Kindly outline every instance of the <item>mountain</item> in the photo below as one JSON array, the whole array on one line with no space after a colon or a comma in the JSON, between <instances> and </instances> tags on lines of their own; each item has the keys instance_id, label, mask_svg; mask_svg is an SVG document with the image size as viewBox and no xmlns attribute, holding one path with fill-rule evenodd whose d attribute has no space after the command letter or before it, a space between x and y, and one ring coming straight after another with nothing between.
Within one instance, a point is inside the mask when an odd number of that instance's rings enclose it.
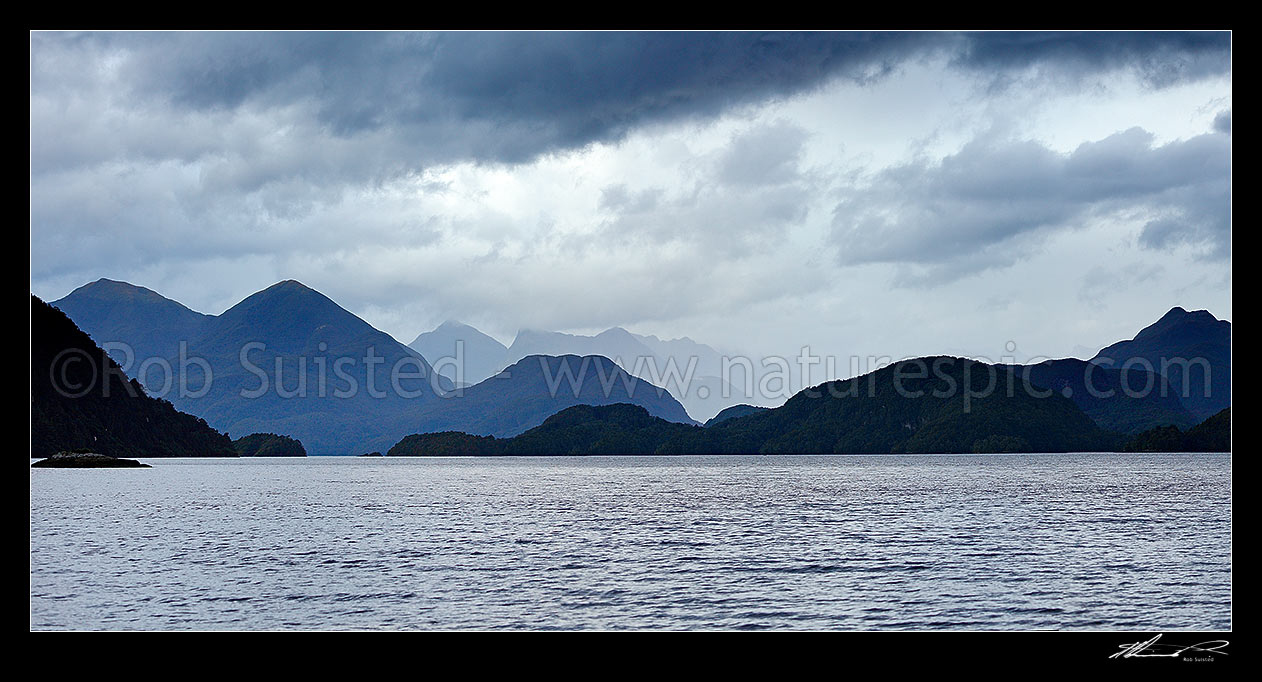
<instances>
[{"instance_id":1,"label":"mountain","mask_svg":"<svg viewBox=\"0 0 1262 682\"><path fill-rule=\"evenodd\" d=\"M507 358L511 364L530 355L555 355L602 356L610 359L628 371L633 371L637 360L652 358L656 360L655 354L632 334L621 328L615 327L593 336L588 336L532 330L521 330L507 350Z\"/></svg>"},{"instance_id":2,"label":"mountain","mask_svg":"<svg viewBox=\"0 0 1262 682\"><path fill-rule=\"evenodd\" d=\"M176 407L203 418L217 429L239 434L276 433L300 440L315 454L348 454L384 448L415 430L415 410L453 388L449 380L435 376L425 358L298 281L288 280L253 294L218 316L203 315L201 323L191 327L158 324L151 334L146 315L159 306L175 311L170 305L144 295L144 306L119 304L117 298L139 298L132 287L90 285L79 290L76 303L86 324L103 324L86 330L100 342L122 341L136 348L151 348L156 365L139 380L167 396ZM180 356L180 342L185 346L185 358ZM180 320L194 319L182 313Z\"/></svg>"},{"instance_id":3,"label":"mountain","mask_svg":"<svg viewBox=\"0 0 1262 682\"><path fill-rule=\"evenodd\" d=\"M709 420L704 423L704 427L709 427L727 420L765 411L772 408L755 406L746 404L740 404L725 409Z\"/></svg>"},{"instance_id":4,"label":"mountain","mask_svg":"<svg viewBox=\"0 0 1262 682\"><path fill-rule=\"evenodd\" d=\"M132 349L131 363L127 362L125 353L115 351L110 354L126 368L135 368L146 358L165 358L177 355L180 342L198 338L214 318L194 311L149 289L124 282L100 279L76 289L65 297L51 303L72 319L99 344L126 342Z\"/></svg>"},{"instance_id":5,"label":"mountain","mask_svg":"<svg viewBox=\"0 0 1262 682\"><path fill-rule=\"evenodd\" d=\"M639 406L621 405L571 407L515 437L499 439L453 431L409 436L389 451L393 455L482 454L822 454L959 453L1104 451L1116 448L1122 437L1103 431L1078 406L1061 394L1024 384L1012 369L949 356L902 361L860 377L820 385L796 394L782 406L733 417L704 428L667 422Z\"/></svg>"},{"instance_id":6,"label":"mountain","mask_svg":"<svg viewBox=\"0 0 1262 682\"><path fill-rule=\"evenodd\" d=\"M677 362L684 360L683 366L687 365L687 358L697 358L696 374L702 376L722 376L722 355L712 347L695 341L687 337L677 339L663 340L654 335L645 335L631 334L632 338L640 342L659 358L675 358Z\"/></svg>"},{"instance_id":7,"label":"mountain","mask_svg":"<svg viewBox=\"0 0 1262 682\"><path fill-rule=\"evenodd\" d=\"M449 379L457 386L469 386L495 375L510 364L507 358L508 348L497 340L468 325L448 320L430 332L422 333L408 345L428 360L436 371Z\"/></svg>"},{"instance_id":8,"label":"mountain","mask_svg":"<svg viewBox=\"0 0 1262 682\"><path fill-rule=\"evenodd\" d=\"M48 457L60 451L85 450L114 457L236 457L231 440L199 418L176 410L169 402L148 396L138 382L128 379L117 364L63 312L32 295L31 308L31 458Z\"/></svg>"},{"instance_id":9,"label":"mountain","mask_svg":"<svg viewBox=\"0 0 1262 682\"><path fill-rule=\"evenodd\" d=\"M415 414L416 432L454 431L483 436L511 437L541 424L550 416L573 405L603 405L617 403L630 403L644 407L651 415L673 422L693 424L684 408L668 392L628 373L609 359L599 356L527 356L493 377L422 406Z\"/></svg>"},{"instance_id":10,"label":"mountain","mask_svg":"<svg viewBox=\"0 0 1262 682\"><path fill-rule=\"evenodd\" d=\"M1141 368L1116 369L1073 358L1066 358L1025 366L1001 366L1014 372L1018 381L1028 380L1032 386L1054 391L1070 399L1104 430L1127 434L1136 434L1156 426L1171 425L1187 428L1197 423L1197 419L1168 388L1164 377Z\"/></svg>"},{"instance_id":11,"label":"mountain","mask_svg":"<svg viewBox=\"0 0 1262 682\"><path fill-rule=\"evenodd\" d=\"M1188 311L1175 306L1155 323L1141 330L1132 340L1115 343L1100 351L1090 362L1118 368L1128 365L1150 370L1165 376L1170 390L1198 420L1203 420L1231 405L1231 322L1217 319L1206 310Z\"/></svg>"},{"instance_id":12,"label":"mountain","mask_svg":"<svg viewBox=\"0 0 1262 682\"><path fill-rule=\"evenodd\" d=\"M1117 437L1102 430L1067 397L1031 388L1010 368L946 356L901 361L857 378L831 382L799 392L778 408L725 421L704 430L711 450L776 454L806 454L1028 452L1104 451L1116 447Z\"/></svg>"},{"instance_id":13,"label":"mountain","mask_svg":"<svg viewBox=\"0 0 1262 682\"><path fill-rule=\"evenodd\" d=\"M636 335L618 326L592 336L588 336L532 330L522 330L507 351L508 361L513 362L529 355L596 355L609 358L625 370L669 391L682 404L693 418L706 420L727 407L755 399L754 391L747 389L745 376L741 367L731 373L736 384L729 384L723 377L723 356L711 347L685 338L664 341L655 336ZM750 385L757 386L756 377L751 377Z\"/></svg>"}]
</instances>

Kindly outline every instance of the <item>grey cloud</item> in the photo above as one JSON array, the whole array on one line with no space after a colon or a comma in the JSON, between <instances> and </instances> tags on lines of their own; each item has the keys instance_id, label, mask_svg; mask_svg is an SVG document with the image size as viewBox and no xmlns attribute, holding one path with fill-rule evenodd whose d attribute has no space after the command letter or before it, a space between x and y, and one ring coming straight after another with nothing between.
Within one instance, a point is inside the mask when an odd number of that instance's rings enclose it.
<instances>
[{"instance_id":1,"label":"grey cloud","mask_svg":"<svg viewBox=\"0 0 1262 682\"><path fill-rule=\"evenodd\" d=\"M1091 32L992 32L969 35L953 61L961 67L982 71L1006 71L1044 65L1070 75L1122 68L1132 69L1151 87L1165 87L1189 80L1226 73L1230 70L1231 35L1226 31L1186 32L1155 31Z\"/></svg>"},{"instance_id":2,"label":"grey cloud","mask_svg":"<svg viewBox=\"0 0 1262 682\"><path fill-rule=\"evenodd\" d=\"M1224 133L1230 135L1231 133L1231 125L1232 121L1231 116L1231 109L1218 113L1213 122L1213 129L1217 132Z\"/></svg>"},{"instance_id":3,"label":"grey cloud","mask_svg":"<svg viewBox=\"0 0 1262 682\"><path fill-rule=\"evenodd\" d=\"M724 154L717 179L727 184L746 185L762 185L783 183L797 178L797 164L808 134L800 128L782 122L775 125L760 127L736 136Z\"/></svg>"},{"instance_id":4,"label":"grey cloud","mask_svg":"<svg viewBox=\"0 0 1262 682\"><path fill-rule=\"evenodd\" d=\"M693 33L405 33L138 33L71 34L36 32L31 34L31 275L33 289L52 281L68 289L100 276L129 279L138 272L179 298L216 286L215 303L233 303L246 289L298 274L357 305L429 298L492 316L540 307L538 326L614 325L684 313L735 311L784 296L791 299L831 281L791 253L826 181L801 169L802 131L776 125L742 132L725 151L701 160L699 176L671 186L636 175L597 194L594 238L526 229L551 216L503 215L475 201L447 216L440 180L423 182L426 168L454 162L517 163L599 142L617 141L642 126L694 120L800 93L843 79L867 85L897 71L911 60L951 58L956 68L981 78L1038 66L1060 73L1085 74L1132 70L1153 86L1229 72L1230 34L1036 39L1011 34ZM945 166L919 162L888 171L842 197L869 230L846 262L894 261L907 266L906 280L962 275L972 267L999 267L1036 245L1039 234L1094 214L1141 209L1152 212L1141 244L1151 248L1225 243L1227 188L1210 140L1189 140L1163 156L1139 135L1083 150L1076 166L1043 148L986 141ZM536 304L573 295L576 282L592 285L571 307ZM455 255L458 234L479 236ZM1208 169L1200 186L1189 177L1198 166ZM1039 185L1051 187L1055 197L1040 199ZM839 217L838 238L852 226Z\"/></svg>"},{"instance_id":5,"label":"grey cloud","mask_svg":"<svg viewBox=\"0 0 1262 682\"><path fill-rule=\"evenodd\" d=\"M659 204L664 193L662 188L650 188L638 191L632 191L624 184L616 184L603 189L597 206L603 210L621 213L646 213L656 208Z\"/></svg>"},{"instance_id":6,"label":"grey cloud","mask_svg":"<svg viewBox=\"0 0 1262 682\"><path fill-rule=\"evenodd\" d=\"M881 171L866 184L848 188L835 210L832 237L842 264L883 262L917 265L931 274L967 274L981 268L1009 265L1022 257L1047 231L1073 228L1088 220L1113 216L1152 215L1141 237L1141 246L1161 248L1190 243L1205 249L1208 256L1224 256L1229 234L1229 141L1224 135L1210 134L1154 147L1151 134L1133 128L1097 142L1084 144L1069 154L1059 154L1037 143L980 137L938 163L922 160Z\"/></svg>"},{"instance_id":7,"label":"grey cloud","mask_svg":"<svg viewBox=\"0 0 1262 682\"><path fill-rule=\"evenodd\" d=\"M1229 33L960 34L925 32L871 33L644 32L622 33L284 33L175 33L35 34L32 38L32 93L66 93L62 74L95 74L135 100L196 112L263 111L299 105L322 135L345 138L383 129L393 131L398 153L408 167L468 158L508 162L528 161L541 153L619 139L638 125L687 117L714 115L733 105L793 94L839 77L865 83L889 73L904 61L932 54L954 55L959 68L981 72L1036 63L1053 63L1081 71L1133 68L1160 84L1225 72L1229 63Z\"/></svg>"},{"instance_id":8,"label":"grey cloud","mask_svg":"<svg viewBox=\"0 0 1262 682\"><path fill-rule=\"evenodd\" d=\"M256 206L260 216L232 216L251 223L307 215L336 200L344 188L379 184L451 161L522 162L542 154L620 138L639 125L718 114L728 108L801 92L840 77L863 83L880 78L907 60L932 54L957 54L962 69L985 69L1006 53L1013 60L1029 60L1027 46L1002 34L898 33L299 33L131 33L71 34L36 32L31 35L31 186L33 227L112 220L58 207L61 173L94 173L104 188L120 173L175 175L145 181L178 186L151 194L176 225L187 222L209 227L204 217ZM733 141L721 179L730 184L793 183L790 170L804 141L787 125ZM1115 69L1128 58L1137 63L1160 54L1224 55L1225 41L1132 41L1124 55L1103 42L1097 47L1112 56L1087 62ZM104 195L84 198L79 208L117 202ZM1066 59L1044 46L1036 59ZM1073 54L1092 51L1084 43Z\"/></svg>"},{"instance_id":9,"label":"grey cloud","mask_svg":"<svg viewBox=\"0 0 1262 682\"><path fill-rule=\"evenodd\" d=\"M630 245L648 242L679 242L697 249L698 259L707 253L742 258L761 251L791 228L802 223L822 180L800 166L800 156L807 132L782 122L751 126L736 133L726 147L698 165L689 183L669 189L654 187L634 191L621 184L603 189L599 205L609 215L594 236L593 248L612 241Z\"/></svg>"},{"instance_id":10,"label":"grey cloud","mask_svg":"<svg viewBox=\"0 0 1262 682\"><path fill-rule=\"evenodd\" d=\"M1105 304L1109 299L1134 287L1158 282L1165 273L1165 269L1162 265L1139 262L1135 262L1123 266L1113 265L1109 267L1098 266L1091 269L1084 276L1079 287L1078 300L1088 304L1098 306Z\"/></svg>"}]
</instances>

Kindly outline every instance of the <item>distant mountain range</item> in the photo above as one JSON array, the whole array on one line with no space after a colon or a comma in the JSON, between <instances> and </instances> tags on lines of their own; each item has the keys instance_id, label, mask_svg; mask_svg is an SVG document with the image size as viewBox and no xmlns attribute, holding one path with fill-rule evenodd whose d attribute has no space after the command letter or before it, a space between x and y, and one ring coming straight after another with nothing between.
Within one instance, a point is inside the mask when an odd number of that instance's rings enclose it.
<instances>
[{"instance_id":1,"label":"distant mountain range","mask_svg":"<svg viewBox=\"0 0 1262 682\"><path fill-rule=\"evenodd\" d=\"M418 354L308 287L289 279L252 295L218 316L198 314L149 290L118 282L102 280L79 288L54 304L80 323L101 344L124 342L137 351L129 372L180 409L202 417L215 428L232 434L275 433L299 439L312 454L345 454L386 447L417 429L416 408L455 388L445 377L432 377L432 367ZM142 361L155 360L143 377L138 375ZM174 378L169 387L162 363L171 368ZM399 367L406 371L394 374L398 386L392 383L392 369ZM209 389L206 380L206 367L210 369Z\"/></svg>"},{"instance_id":2,"label":"distant mountain range","mask_svg":"<svg viewBox=\"0 0 1262 682\"><path fill-rule=\"evenodd\" d=\"M1213 377L1230 375L1230 323L1208 323L1204 315L1175 309L1137 336L1138 345L1116 344L1092 362L1073 359L1053 360L1033 365L995 365L945 356L902 361L860 377L831 382L802 391L774 410L741 404L722 411L701 428L666 422L635 406L571 407L516 437L498 439L452 432L411 435L388 453L394 456L540 454L813 454L1051 452L1119 450L1230 451L1230 412L1228 408L1203 421L1181 402L1182 395L1172 391L1168 362L1165 376L1130 358L1145 357L1154 369L1162 368L1162 358L1204 359L1189 365L1194 369L1207 367ZM1150 355L1124 356L1132 348ZM1204 398L1222 399L1211 391Z\"/></svg>"},{"instance_id":3,"label":"distant mountain range","mask_svg":"<svg viewBox=\"0 0 1262 682\"><path fill-rule=\"evenodd\" d=\"M256 432L298 438L313 454L349 454L386 449L410 434L453 432L505 440L525 434L572 407L626 404L641 407L649 417L688 427L682 434L700 434L692 417L708 415L706 434L675 437L654 446L681 451L748 452L852 452L993 451L1016 447L1050 451L1117 446L1129 436L1166 426L1187 430L1230 404L1230 324L1204 312L1175 308L1131 340L1108 346L1090 361L1057 359L1033 365L974 365L954 380L970 379L977 366L1023 388L1014 395L988 395L960 413L955 402L913 401L882 392L860 399L825 401L803 397L824 386L839 389L858 379L826 383L798 394L776 409L756 406L721 380L723 357L712 348L686 338L667 341L614 328L593 336L524 330L508 347L468 325L448 321L405 346L311 289L291 279L260 291L218 316L201 314L149 290L122 282L100 279L55 302L101 344L126 343L133 351L126 370L179 408L237 436ZM1185 375L1197 390L1208 368L1210 390L1181 394ZM880 384L890 379L888 368L863 376ZM429 440L449 446L465 442L449 434ZM164 363L177 374L174 386L165 385ZM680 385L692 363L692 382ZM454 372L457 355L463 360L463 372ZM213 380L203 392L207 367ZM697 389L714 387L703 399Z\"/></svg>"},{"instance_id":4,"label":"distant mountain range","mask_svg":"<svg viewBox=\"0 0 1262 682\"><path fill-rule=\"evenodd\" d=\"M85 321L86 330L103 344L123 343L134 349L128 371L180 408L233 435L268 433L296 438L313 454L348 454L386 449L409 433L447 430L509 437L539 425L549 416L571 405L630 402L671 421L694 423L682 405L666 391L628 373L603 356L529 357L483 381L457 389L452 380L435 371L422 354L401 344L312 289L290 279L252 295L218 316L200 314L145 288L103 279L76 290L55 304ZM440 354L439 367L446 367L444 345L461 339L467 358L490 357L499 343L466 325L452 323L413 342ZM168 387L165 365L178 377ZM390 372L398 365L407 370L402 379ZM578 379L576 396L567 377ZM211 379L205 391L207 368Z\"/></svg>"},{"instance_id":5,"label":"distant mountain range","mask_svg":"<svg viewBox=\"0 0 1262 682\"><path fill-rule=\"evenodd\" d=\"M641 406L650 414L672 422L695 424L682 405L664 390L629 374L609 359L599 356L554 356L535 355L525 357L498 374L452 396L420 407L414 416L427 432L458 431L470 434L503 437L514 436L541 424L550 416L573 405L602 405L625 403Z\"/></svg>"},{"instance_id":6,"label":"distant mountain range","mask_svg":"<svg viewBox=\"0 0 1262 682\"><path fill-rule=\"evenodd\" d=\"M170 403L146 395L142 387L125 376L118 365L62 312L32 295L31 306L31 458L46 458L60 451L87 451L115 457L237 457L231 439L210 427L203 419L177 411Z\"/></svg>"},{"instance_id":7,"label":"distant mountain range","mask_svg":"<svg viewBox=\"0 0 1262 682\"><path fill-rule=\"evenodd\" d=\"M722 380L722 355L713 348L687 338L663 340L655 336L636 335L618 326L592 336L522 329L509 347L468 325L449 320L432 331L420 335L409 345L434 363L438 371L455 382L460 382L456 370L456 348L462 349L463 384L473 384L492 376L504 368L528 356L537 355L559 356L568 355L605 357L632 374L664 388L682 403L692 418L703 420L710 418L726 407L757 399L747 385L757 386L756 376L747 381L742 368L732 370L733 386Z\"/></svg>"},{"instance_id":8,"label":"distant mountain range","mask_svg":"<svg viewBox=\"0 0 1262 682\"><path fill-rule=\"evenodd\" d=\"M449 379L457 386L470 386L495 375L509 365L507 347L492 337L483 333L471 326L455 321L448 321L431 331L420 334L408 345L432 363L436 371Z\"/></svg>"}]
</instances>

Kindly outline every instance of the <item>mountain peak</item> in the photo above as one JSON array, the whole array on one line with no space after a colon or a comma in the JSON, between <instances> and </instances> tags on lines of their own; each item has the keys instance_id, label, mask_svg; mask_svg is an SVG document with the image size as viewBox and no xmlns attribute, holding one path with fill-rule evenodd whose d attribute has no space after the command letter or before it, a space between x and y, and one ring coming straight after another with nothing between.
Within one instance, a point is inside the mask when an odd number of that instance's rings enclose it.
<instances>
[{"instance_id":1,"label":"mountain peak","mask_svg":"<svg viewBox=\"0 0 1262 682\"><path fill-rule=\"evenodd\" d=\"M617 326L608 329L596 335L594 338L613 338L636 339L635 335L624 328Z\"/></svg>"},{"instance_id":2,"label":"mountain peak","mask_svg":"<svg viewBox=\"0 0 1262 682\"><path fill-rule=\"evenodd\" d=\"M1180 401L1197 418L1204 419L1229 406L1231 398L1231 322L1217 318L1207 310L1188 311L1178 306L1171 309L1156 322L1144 328L1131 340L1117 342L1101 350L1091 361L1098 364L1105 361L1118 365L1139 360L1146 361L1151 369L1163 375L1180 393ZM1178 359L1201 362L1186 366L1169 362Z\"/></svg>"},{"instance_id":3,"label":"mountain peak","mask_svg":"<svg viewBox=\"0 0 1262 682\"><path fill-rule=\"evenodd\" d=\"M296 280L288 279L276 283L249 296L239 303L238 306L248 302L270 301L284 297L288 298L297 297L301 299L323 300L333 303L328 297L316 290Z\"/></svg>"},{"instance_id":4,"label":"mountain peak","mask_svg":"<svg viewBox=\"0 0 1262 682\"><path fill-rule=\"evenodd\" d=\"M1162 322L1171 321L1187 316L1189 314L1187 310L1179 306L1174 306L1158 320L1158 323Z\"/></svg>"},{"instance_id":5,"label":"mountain peak","mask_svg":"<svg viewBox=\"0 0 1262 682\"><path fill-rule=\"evenodd\" d=\"M244 325L254 333L273 338L272 345L287 352L300 352L306 339L322 328L337 329L339 338L344 341L376 331L369 324L343 308L325 295L295 280L285 280L252 294L229 309L219 316L221 330ZM330 338L329 345L335 345Z\"/></svg>"},{"instance_id":6,"label":"mountain peak","mask_svg":"<svg viewBox=\"0 0 1262 682\"><path fill-rule=\"evenodd\" d=\"M1156 322L1140 331L1135 338L1139 339L1161 334L1165 334L1184 327L1200 327L1224 325L1230 324L1219 320L1211 313L1204 309L1189 311L1179 306L1174 306Z\"/></svg>"},{"instance_id":7,"label":"mountain peak","mask_svg":"<svg viewBox=\"0 0 1262 682\"><path fill-rule=\"evenodd\" d=\"M275 284L264 290L293 291L301 291L318 292L297 280L291 279L286 279Z\"/></svg>"},{"instance_id":8,"label":"mountain peak","mask_svg":"<svg viewBox=\"0 0 1262 682\"><path fill-rule=\"evenodd\" d=\"M66 298L73 296L84 296L94 298L129 299L165 299L165 297L150 289L123 281L101 278L95 281L76 288Z\"/></svg>"}]
</instances>

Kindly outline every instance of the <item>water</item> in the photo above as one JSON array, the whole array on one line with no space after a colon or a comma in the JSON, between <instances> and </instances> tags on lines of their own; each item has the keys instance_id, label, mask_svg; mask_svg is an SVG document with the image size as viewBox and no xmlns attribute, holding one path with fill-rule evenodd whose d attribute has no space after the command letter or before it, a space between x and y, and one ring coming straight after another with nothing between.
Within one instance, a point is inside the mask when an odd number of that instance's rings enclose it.
<instances>
[{"instance_id":1,"label":"water","mask_svg":"<svg viewBox=\"0 0 1262 682\"><path fill-rule=\"evenodd\" d=\"M916 629L1021 630L1044 629L1132 630L1225 629L1231 628L1231 488L1230 455L1091 455L428 459L313 458L304 460L149 460L149 470L31 470L31 625L32 629Z\"/></svg>"}]
</instances>

